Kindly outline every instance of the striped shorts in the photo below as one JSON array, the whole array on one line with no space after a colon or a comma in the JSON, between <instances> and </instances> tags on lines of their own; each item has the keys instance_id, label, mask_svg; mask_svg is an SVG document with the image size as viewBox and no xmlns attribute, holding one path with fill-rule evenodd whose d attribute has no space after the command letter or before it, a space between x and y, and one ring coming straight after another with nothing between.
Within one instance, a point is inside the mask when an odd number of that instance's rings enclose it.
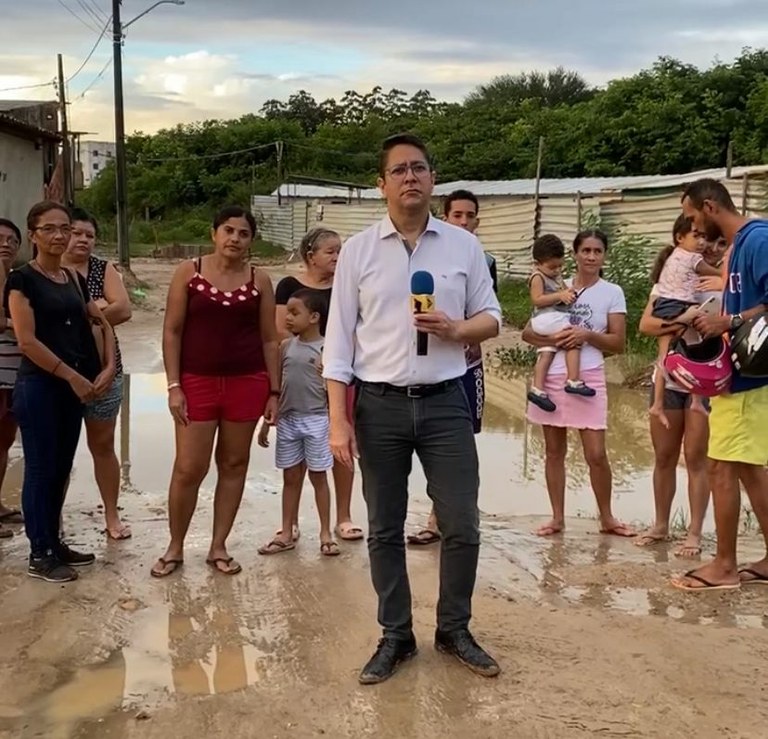
<instances>
[{"instance_id":1,"label":"striped shorts","mask_svg":"<svg viewBox=\"0 0 768 739\"><path fill-rule=\"evenodd\" d=\"M278 417L276 437L276 466L280 469L287 469L305 462L309 472L319 472L328 471L333 467L334 461L329 444L329 419L327 414L312 414L288 413Z\"/></svg>"}]
</instances>

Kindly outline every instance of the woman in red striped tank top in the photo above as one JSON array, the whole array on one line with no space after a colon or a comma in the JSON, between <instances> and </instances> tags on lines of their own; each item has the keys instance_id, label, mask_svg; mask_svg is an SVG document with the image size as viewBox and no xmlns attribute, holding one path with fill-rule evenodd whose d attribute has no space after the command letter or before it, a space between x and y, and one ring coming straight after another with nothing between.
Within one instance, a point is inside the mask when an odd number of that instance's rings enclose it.
<instances>
[{"instance_id":1,"label":"woman in red striped tank top","mask_svg":"<svg viewBox=\"0 0 768 739\"><path fill-rule=\"evenodd\" d=\"M222 574L237 574L242 568L228 553L226 543L242 498L254 430L262 415L268 423L275 423L279 396L278 357L274 291L268 274L249 265L248 250L257 229L253 215L238 206L219 211L213 223L214 254L180 264L169 287L163 332L163 356L168 383L169 405L176 427L176 453L169 493L169 521L171 540L167 550L150 571L154 577L164 577L176 571L183 563L184 542L196 505L199 487L208 471L215 441L218 476L215 492L213 537L206 562Z\"/></svg>"}]
</instances>

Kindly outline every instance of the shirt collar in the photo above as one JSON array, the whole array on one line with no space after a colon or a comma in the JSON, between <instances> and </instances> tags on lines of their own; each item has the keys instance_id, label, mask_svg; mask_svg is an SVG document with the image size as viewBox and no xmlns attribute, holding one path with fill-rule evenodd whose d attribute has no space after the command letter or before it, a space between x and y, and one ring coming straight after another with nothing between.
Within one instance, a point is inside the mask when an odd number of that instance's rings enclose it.
<instances>
[{"instance_id":1,"label":"shirt collar","mask_svg":"<svg viewBox=\"0 0 768 739\"><path fill-rule=\"evenodd\" d=\"M394 235L399 234L388 213L382 220L379 226L379 235L381 239L385 239ZM430 214L424 233L433 233L437 234L442 233L443 221Z\"/></svg>"}]
</instances>

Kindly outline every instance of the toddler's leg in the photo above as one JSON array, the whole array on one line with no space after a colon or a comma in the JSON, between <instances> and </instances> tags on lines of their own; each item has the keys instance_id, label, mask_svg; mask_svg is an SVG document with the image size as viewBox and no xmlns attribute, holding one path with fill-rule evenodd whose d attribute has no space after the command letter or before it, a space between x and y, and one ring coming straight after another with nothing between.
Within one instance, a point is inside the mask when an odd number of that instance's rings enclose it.
<instances>
[{"instance_id":1,"label":"toddler's leg","mask_svg":"<svg viewBox=\"0 0 768 739\"><path fill-rule=\"evenodd\" d=\"M565 390L568 393L578 395L585 397L592 397L596 394L595 390L585 384L580 377L580 360L581 350L577 348L566 351L566 365L568 378L566 383Z\"/></svg>"},{"instance_id":2,"label":"toddler's leg","mask_svg":"<svg viewBox=\"0 0 768 739\"><path fill-rule=\"evenodd\" d=\"M547 351L539 351L534 369L533 383L527 396L528 400L546 412L555 412L556 406L544 390L547 375L555 356L555 352Z\"/></svg>"},{"instance_id":3,"label":"toddler's leg","mask_svg":"<svg viewBox=\"0 0 768 739\"><path fill-rule=\"evenodd\" d=\"M651 416L655 417L664 428L669 429L669 421L664 412L664 397L666 373L663 365L663 361L668 351L670 343L670 337L666 336L659 337L655 377L653 402L649 411Z\"/></svg>"},{"instance_id":4,"label":"toddler's leg","mask_svg":"<svg viewBox=\"0 0 768 739\"><path fill-rule=\"evenodd\" d=\"M309 471L309 477L315 492L315 499L320 526L320 531L321 551L324 555L328 555L332 556L339 553L338 546L332 537L330 525L331 516L330 490L326 471L321 472Z\"/></svg>"}]
</instances>

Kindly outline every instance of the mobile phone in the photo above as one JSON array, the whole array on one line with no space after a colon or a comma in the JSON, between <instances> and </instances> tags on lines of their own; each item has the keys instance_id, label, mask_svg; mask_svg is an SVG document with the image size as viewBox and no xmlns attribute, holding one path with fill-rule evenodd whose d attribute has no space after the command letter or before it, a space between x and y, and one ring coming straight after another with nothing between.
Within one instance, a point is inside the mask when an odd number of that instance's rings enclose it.
<instances>
[{"instance_id":1,"label":"mobile phone","mask_svg":"<svg viewBox=\"0 0 768 739\"><path fill-rule=\"evenodd\" d=\"M699 306L698 310L701 314L711 316L717 316L721 314L722 310L721 311L722 306L720 297L712 296Z\"/></svg>"}]
</instances>

